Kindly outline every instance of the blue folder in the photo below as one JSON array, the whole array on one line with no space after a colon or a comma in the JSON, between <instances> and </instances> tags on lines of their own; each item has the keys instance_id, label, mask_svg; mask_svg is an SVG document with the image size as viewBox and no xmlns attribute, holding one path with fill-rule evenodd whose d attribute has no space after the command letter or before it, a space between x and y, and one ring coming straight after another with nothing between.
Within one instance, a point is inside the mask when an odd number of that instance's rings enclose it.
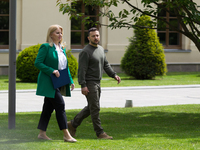
<instances>
[{"instance_id":1,"label":"blue folder","mask_svg":"<svg viewBox=\"0 0 200 150\"><path fill-rule=\"evenodd\" d=\"M54 89L60 88L61 87L70 83L70 77L69 79L68 69L66 68L67 69L59 70L60 76L58 77L56 77L52 72L51 77Z\"/></svg>"}]
</instances>

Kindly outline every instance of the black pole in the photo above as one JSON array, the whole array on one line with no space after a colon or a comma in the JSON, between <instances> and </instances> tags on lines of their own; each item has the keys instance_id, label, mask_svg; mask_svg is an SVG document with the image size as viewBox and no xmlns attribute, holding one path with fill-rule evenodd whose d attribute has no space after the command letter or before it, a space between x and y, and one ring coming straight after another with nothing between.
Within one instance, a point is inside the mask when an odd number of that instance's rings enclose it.
<instances>
[{"instance_id":1,"label":"black pole","mask_svg":"<svg viewBox=\"0 0 200 150\"><path fill-rule=\"evenodd\" d=\"M9 116L8 124L8 128L11 129L15 128L15 117L16 109L15 111L16 103L15 105L16 99L16 0L9 0L9 99L8 118Z\"/></svg>"}]
</instances>

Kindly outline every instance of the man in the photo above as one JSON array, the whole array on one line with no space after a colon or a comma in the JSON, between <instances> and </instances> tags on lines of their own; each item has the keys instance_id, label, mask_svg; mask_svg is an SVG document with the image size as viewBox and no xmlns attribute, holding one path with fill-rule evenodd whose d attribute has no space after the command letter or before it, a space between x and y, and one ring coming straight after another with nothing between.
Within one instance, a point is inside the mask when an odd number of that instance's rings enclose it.
<instances>
[{"instance_id":1,"label":"man","mask_svg":"<svg viewBox=\"0 0 200 150\"><path fill-rule=\"evenodd\" d=\"M88 36L89 44L85 46L79 55L78 81L81 86L81 90L82 94L86 96L88 104L88 105L83 108L74 118L74 119L68 122L68 127L71 135L75 137L76 129L79 126L83 120L84 119L90 115L93 123L94 131L95 131L98 138L103 139L113 139L113 137L106 134L101 126L101 123L99 115L100 108L100 104L99 103L101 90L100 83L101 77L102 79L103 70L111 77L118 81L118 85L121 81L121 80L119 76L117 76L106 59L103 47L99 45L98 44L100 40L100 35L98 29L93 27L94 28L89 29L88 34Z\"/></svg>"}]
</instances>

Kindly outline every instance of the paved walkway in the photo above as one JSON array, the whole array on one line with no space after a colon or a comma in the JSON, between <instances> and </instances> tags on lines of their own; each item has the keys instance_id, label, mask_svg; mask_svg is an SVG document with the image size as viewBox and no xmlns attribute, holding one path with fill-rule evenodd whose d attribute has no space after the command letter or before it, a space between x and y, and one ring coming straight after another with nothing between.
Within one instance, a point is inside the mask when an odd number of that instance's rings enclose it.
<instances>
[{"instance_id":1,"label":"paved walkway","mask_svg":"<svg viewBox=\"0 0 200 150\"><path fill-rule=\"evenodd\" d=\"M102 88L101 99L100 101L101 107L125 107L126 100L132 100L133 107L154 106L166 105L183 104L200 104L200 85L188 85L180 86L156 86L124 87ZM16 90L16 112L42 111L43 97L35 95L35 90ZM72 97L64 97L66 106L66 109L82 109L86 105L87 105L85 97L81 93L79 88L76 88L72 93ZM0 113L8 113L8 91L0 91Z\"/></svg>"}]
</instances>

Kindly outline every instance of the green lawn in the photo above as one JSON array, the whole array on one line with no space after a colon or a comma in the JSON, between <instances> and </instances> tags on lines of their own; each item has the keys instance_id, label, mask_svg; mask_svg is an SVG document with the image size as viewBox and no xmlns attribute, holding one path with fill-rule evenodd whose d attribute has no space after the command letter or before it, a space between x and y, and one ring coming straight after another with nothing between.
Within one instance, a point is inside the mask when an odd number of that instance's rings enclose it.
<instances>
[{"instance_id":1,"label":"green lawn","mask_svg":"<svg viewBox=\"0 0 200 150\"><path fill-rule=\"evenodd\" d=\"M125 108L103 108L100 113L101 117L102 125L107 133L113 136L114 140L98 140L95 135L90 117L84 120L82 124L77 131L77 143L66 143L62 141L63 135L59 129L55 118L55 114L53 114L48 127L47 133L49 137L53 139L52 141L46 141L37 139L38 131L36 128L40 116L40 112L24 113L17 113L16 118L16 129L8 130L8 116L6 113L0 114L0 150L64 150L68 149L73 150L135 150L193 150L200 149L200 105L175 105L173 106L141 107ZM80 110L66 110L68 120L72 119Z\"/></svg>"},{"instance_id":2,"label":"green lawn","mask_svg":"<svg viewBox=\"0 0 200 150\"><path fill-rule=\"evenodd\" d=\"M200 72L186 72L174 73L170 72L165 76L161 77L157 76L155 79L151 80L137 80L131 77L124 74L119 74L122 80L120 84L116 84L118 83L113 79L104 74L103 78L101 82L101 86L104 87L111 87L138 86L151 86L170 85L183 85L200 84ZM28 83L20 82L20 80L18 79L16 79L16 88L17 90L24 89L36 89L37 85L36 83ZM0 76L0 90L8 90L8 85L9 83L8 76ZM79 84L78 86L77 78L74 79L74 80L76 88L80 88Z\"/></svg>"},{"instance_id":3,"label":"green lawn","mask_svg":"<svg viewBox=\"0 0 200 150\"><path fill-rule=\"evenodd\" d=\"M50 141L46 141L37 139L38 131L37 126L41 112L36 112L16 113L16 129L8 129L8 113L0 113L0 150L64 150L68 149L73 150L131 150L195 150L200 149L200 105L179 105L167 106L145 107L121 108L102 108L100 113L102 124L105 130L109 135L113 136L114 140L98 140L95 135L90 117L84 120L82 125L77 129L77 143L69 143L63 142L63 134L59 129L55 117L55 113L53 114L48 127L47 135L54 140ZM136 80L124 74L119 74L123 81L118 85L115 80L104 75L103 79L101 83L102 87L133 86L149 86L172 85L200 84L200 72L194 72L190 73L169 73L163 77L157 77L153 80ZM36 89L36 83L24 83L17 79L16 85L16 89ZM8 90L8 76L0 76L0 90ZM72 119L80 110L66 110L68 120ZM74 79L77 88L78 86L77 79Z\"/></svg>"}]
</instances>

